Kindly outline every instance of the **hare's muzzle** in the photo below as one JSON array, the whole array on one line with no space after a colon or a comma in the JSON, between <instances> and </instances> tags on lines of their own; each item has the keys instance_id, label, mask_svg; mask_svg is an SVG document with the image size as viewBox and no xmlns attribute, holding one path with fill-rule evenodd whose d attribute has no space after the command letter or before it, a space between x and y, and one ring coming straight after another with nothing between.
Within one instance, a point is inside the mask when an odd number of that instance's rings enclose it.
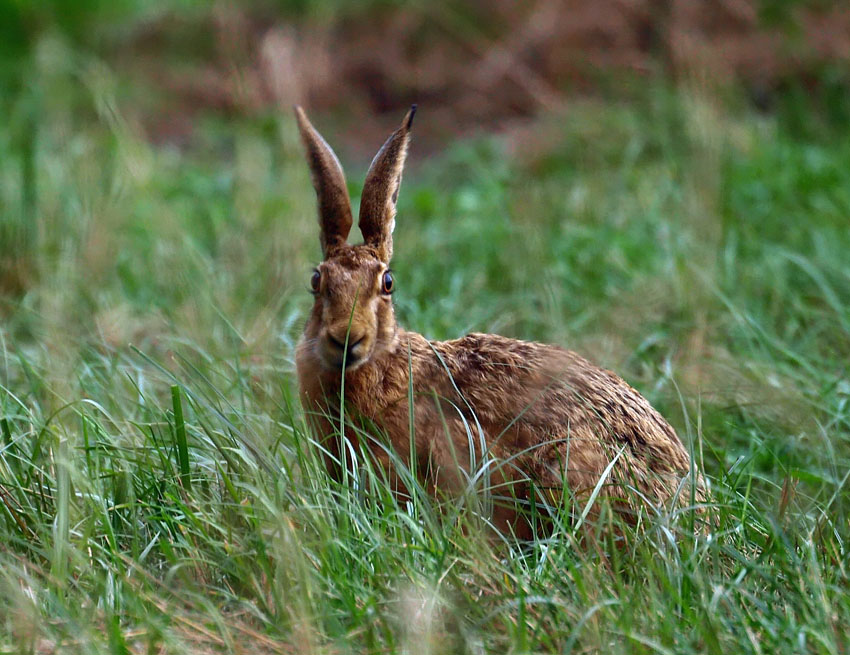
<instances>
[{"instance_id":1,"label":"hare's muzzle","mask_svg":"<svg viewBox=\"0 0 850 655\"><path fill-rule=\"evenodd\" d=\"M352 368L362 363L365 354L366 336L352 333L348 334L347 339L345 335L334 335L327 331L322 340L322 354L326 364L336 368Z\"/></svg>"}]
</instances>

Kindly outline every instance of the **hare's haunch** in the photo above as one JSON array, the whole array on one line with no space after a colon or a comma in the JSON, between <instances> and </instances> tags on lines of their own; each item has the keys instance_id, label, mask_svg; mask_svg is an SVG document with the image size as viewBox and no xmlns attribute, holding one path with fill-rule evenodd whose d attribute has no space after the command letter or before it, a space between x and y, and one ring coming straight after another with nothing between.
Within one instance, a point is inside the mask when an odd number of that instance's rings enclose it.
<instances>
[{"instance_id":1,"label":"hare's haunch","mask_svg":"<svg viewBox=\"0 0 850 655\"><path fill-rule=\"evenodd\" d=\"M364 244L346 243L353 220L343 172L334 153L298 106L295 111L318 198L320 235L324 259L310 279L315 301L297 350L297 371L302 403L325 450L329 471L337 477L341 473L338 435L341 389L350 419L384 432L399 459L414 467L431 489L462 492L472 471L488 460L491 492L507 502L497 503L491 519L498 529L528 532L516 506L534 501L538 506L560 504L566 485L579 510L594 490L626 516L640 504L660 505L678 496L681 503L691 495L681 485L691 468L689 456L673 429L645 398L617 376L562 348L486 334L472 334L449 342L431 341L396 324L391 296L394 283L389 267L397 201L415 105L373 159L363 189L359 219ZM390 458L383 448L375 447L372 454L390 469ZM346 429L345 438L357 444L359 429ZM414 399L411 421L410 390Z\"/></svg>"}]
</instances>

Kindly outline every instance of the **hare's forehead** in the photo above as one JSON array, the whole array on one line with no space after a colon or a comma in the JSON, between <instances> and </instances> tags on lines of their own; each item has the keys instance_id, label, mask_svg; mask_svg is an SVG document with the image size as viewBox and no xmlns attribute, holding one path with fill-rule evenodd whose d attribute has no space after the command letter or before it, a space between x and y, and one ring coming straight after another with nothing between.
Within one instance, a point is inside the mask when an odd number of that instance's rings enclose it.
<instances>
[{"instance_id":1,"label":"hare's forehead","mask_svg":"<svg viewBox=\"0 0 850 655\"><path fill-rule=\"evenodd\" d=\"M330 258L322 263L318 269L338 283L354 282L359 281L365 276L370 277L376 276L386 267L380 260L370 257L359 256L355 254Z\"/></svg>"}]
</instances>

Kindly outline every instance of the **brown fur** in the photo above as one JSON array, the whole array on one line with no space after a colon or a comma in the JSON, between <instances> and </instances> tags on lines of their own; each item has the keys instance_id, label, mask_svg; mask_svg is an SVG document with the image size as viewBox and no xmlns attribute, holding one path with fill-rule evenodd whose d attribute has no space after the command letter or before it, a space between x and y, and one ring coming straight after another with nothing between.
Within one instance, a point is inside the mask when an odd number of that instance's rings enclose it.
<instances>
[{"instance_id":1,"label":"brown fur","mask_svg":"<svg viewBox=\"0 0 850 655\"><path fill-rule=\"evenodd\" d=\"M410 388L415 397L413 421L416 469L432 488L460 494L470 476L487 461L492 495L509 499L496 505L492 518L495 527L527 535L529 526L516 514L517 502L559 504L565 477L579 513L610 463L616 458L599 494L626 515L639 504L659 505L671 499L690 468L690 457L673 429L649 403L619 377L562 348L486 334L473 334L451 341L431 341L397 326L390 296L382 292L382 281L392 251L390 226L407 145L410 115L382 149L370 170L369 209L359 217L364 234L381 235L360 246L341 245L318 268L320 280L314 305L297 350L297 372L303 404L325 446L329 471L339 477L340 454L330 417L339 416L340 393L344 375L344 399L348 414L367 419L386 434L395 453L410 466ZM375 446L374 456L390 469L388 453ZM357 444L357 431L348 428L345 437ZM333 222L320 222L324 230ZM681 503L690 495L684 490Z\"/></svg>"},{"instance_id":2,"label":"brown fur","mask_svg":"<svg viewBox=\"0 0 850 655\"><path fill-rule=\"evenodd\" d=\"M403 168L409 142L409 133L416 110L415 104L407 113L400 128L390 136L376 155L367 174L361 199L359 225L365 244L375 248L381 261L389 262L392 255L392 233L395 222L396 204L401 181Z\"/></svg>"},{"instance_id":3,"label":"brown fur","mask_svg":"<svg viewBox=\"0 0 850 655\"><path fill-rule=\"evenodd\" d=\"M301 136L310 166L313 185L317 194L322 251L325 258L333 253L336 249L345 245L353 220L343 170L336 156L321 136L314 128L301 108L296 106L295 111Z\"/></svg>"}]
</instances>

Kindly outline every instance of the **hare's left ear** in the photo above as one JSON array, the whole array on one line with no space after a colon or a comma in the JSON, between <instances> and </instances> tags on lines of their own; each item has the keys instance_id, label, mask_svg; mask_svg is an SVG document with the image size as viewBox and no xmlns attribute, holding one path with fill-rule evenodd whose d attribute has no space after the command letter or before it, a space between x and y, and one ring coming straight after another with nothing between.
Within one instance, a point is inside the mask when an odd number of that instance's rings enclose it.
<instances>
[{"instance_id":1,"label":"hare's left ear","mask_svg":"<svg viewBox=\"0 0 850 655\"><path fill-rule=\"evenodd\" d=\"M413 105L407 113L400 128L390 136L374 158L367 174L361 198L359 218L359 226L366 244L375 248L381 260L388 263L393 255L392 233L395 225L396 204L410 137L410 130L417 105Z\"/></svg>"},{"instance_id":2,"label":"hare's left ear","mask_svg":"<svg viewBox=\"0 0 850 655\"><path fill-rule=\"evenodd\" d=\"M320 238L324 258L328 258L345 244L352 224L352 214L343 170L334 152L312 125L301 107L295 106L295 112L301 137L310 167L312 180L317 196L319 214Z\"/></svg>"}]
</instances>

